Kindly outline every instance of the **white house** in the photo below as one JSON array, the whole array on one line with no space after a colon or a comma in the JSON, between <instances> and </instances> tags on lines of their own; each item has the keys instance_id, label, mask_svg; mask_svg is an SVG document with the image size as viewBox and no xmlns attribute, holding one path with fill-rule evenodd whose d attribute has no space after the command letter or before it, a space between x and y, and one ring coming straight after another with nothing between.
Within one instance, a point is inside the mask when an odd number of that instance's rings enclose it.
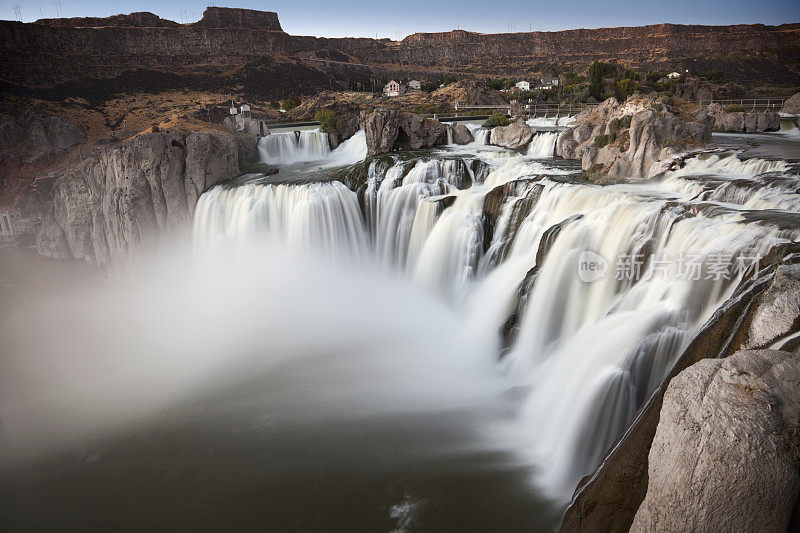
<instances>
[{"instance_id":1,"label":"white house","mask_svg":"<svg viewBox=\"0 0 800 533\"><path fill-rule=\"evenodd\" d=\"M409 86L402 82L398 82L394 80L390 80L384 88L383 91L385 96L393 97L401 95L407 92Z\"/></svg>"},{"instance_id":2,"label":"white house","mask_svg":"<svg viewBox=\"0 0 800 533\"><path fill-rule=\"evenodd\" d=\"M420 91L422 90L421 82L418 80L409 80L408 85L411 90Z\"/></svg>"},{"instance_id":3,"label":"white house","mask_svg":"<svg viewBox=\"0 0 800 533\"><path fill-rule=\"evenodd\" d=\"M540 82L537 88L540 89L552 89L557 86L558 86L560 82L558 77L545 76L545 77L540 78Z\"/></svg>"},{"instance_id":4,"label":"white house","mask_svg":"<svg viewBox=\"0 0 800 533\"><path fill-rule=\"evenodd\" d=\"M682 74L676 71L674 72L668 73L666 77L669 79L675 79L680 78Z\"/></svg>"},{"instance_id":5,"label":"white house","mask_svg":"<svg viewBox=\"0 0 800 533\"><path fill-rule=\"evenodd\" d=\"M527 81L520 81L515 84L516 89L522 91L530 91L530 83Z\"/></svg>"}]
</instances>

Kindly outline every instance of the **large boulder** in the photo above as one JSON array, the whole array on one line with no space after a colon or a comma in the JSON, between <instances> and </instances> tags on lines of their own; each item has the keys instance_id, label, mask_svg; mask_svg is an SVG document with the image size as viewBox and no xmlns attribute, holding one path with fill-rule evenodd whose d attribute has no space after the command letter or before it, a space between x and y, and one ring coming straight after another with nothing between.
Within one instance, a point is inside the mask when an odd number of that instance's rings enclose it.
<instances>
[{"instance_id":1,"label":"large boulder","mask_svg":"<svg viewBox=\"0 0 800 533\"><path fill-rule=\"evenodd\" d=\"M401 119L398 141L402 144L408 145L411 149L429 148L445 142L447 127L437 120L426 118L416 114L408 113L403 113Z\"/></svg>"},{"instance_id":2,"label":"large boulder","mask_svg":"<svg viewBox=\"0 0 800 533\"><path fill-rule=\"evenodd\" d=\"M698 78L690 77L675 88L675 97L680 98L686 101L693 102L709 101L713 99L713 93L710 84Z\"/></svg>"},{"instance_id":3,"label":"large boulder","mask_svg":"<svg viewBox=\"0 0 800 533\"><path fill-rule=\"evenodd\" d=\"M397 110L380 109L370 112L364 111L361 115L361 123L364 127L369 156L388 152L394 149L396 145L413 149L429 148L446 141L447 126L436 120L425 118L419 115L404 112Z\"/></svg>"},{"instance_id":4,"label":"large boulder","mask_svg":"<svg viewBox=\"0 0 800 533\"><path fill-rule=\"evenodd\" d=\"M492 129L490 136L490 144L516 150L526 146L531 140L534 134L532 130L525 121L524 119L520 118L506 126L499 126Z\"/></svg>"},{"instance_id":5,"label":"large boulder","mask_svg":"<svg viewBox=\"0 0 800 533\"><path fill-rule=\"evenodd\" d=\"M452 126L452 131L453 143L461 145L472 143L474 139L473 135L467 127L461 124L456 125Z\"/></svg>"},{"instance_id":6,"label":"large boulder","mask_svg":"<svg viewBox=\"0 0 800 533\"><path fill-rule=\"evenodd\" d=\"M647 493L634 518L631 531L667 531L676 532L709 531L789 531L800 492L800 362L796 354L769 350L738 352L726 359L705 359L686 369L671 381L665 394L659 422L649 455Z\"/></svg>"},{"instance_id":7,"label":"large boulder","mask_svg":"<svg viewBox=\"0 0 800 533\"><path fill-rule=\"evenodd\" d=\"M365 135L368 148L368 155L372 155L386 153L392 150L399 133L400 123L403 113L398 110L392 110L380 109L370 113L366 111L362 112L361 121L365 131Z\"/></svg>"},{"instance_id":8,"label":"large boulder","mask_svg":"<svg viewBox=\"0 0 800 533\"><path fill-rule=\"evenodd\" d=\"M53 204L37 236L38 252L49 257L84 259L92 263L107 265L112 273L123 271L147 249L186 229L191 220L197 200L203 192L220 181L239 175L239 145L233 135L218 133L181 133L168 131L141 135L129 141L103 148L62 172L53 183Z\"/></svg>"},{"instance_id":9,"label":"large boulder","mask_svg":"<svg viewBox=\"0 0 800 533\"><path fill-rule=\"evenodd\" d=\"M706 106L706 113L714 118L714 129L719 131L738 132L760 132L777 131L780 127L780 118L777 112L728 112L719 104L714 103Z\"/></svg>"},{"instance_id":10,"label":"large boulder","mask_svg":"<svg viewBox=\"0 0 800 533\"><path fill-rule=\"evenodd\" d=\"M573 159L580 158L589 178L600 183L611 183L619 180L648 178L660 173L679 152L711 145L714 119L696 106L678 99L670 101L651 96L634 95L621 105L612 97L594 109L589 109L579 114L572 126L561 132L556 145L556 155Z\"/></svg>"},{"instance_id":11,"label":"large boulder","mask_svg":"<svg viewBox=\"0 0 800 533\"><path fill-rule=\"evenodd\" d=\"M732 132L741 132L745 130L745 122L746 114L743 112L733 112L723 115L721 125L722 123L722 130Z\"/></svg>"},{"instance_id":12,"label":"large boulder","mask_svg":"<svg viewBox=\"0 0 800 533\"><path fill-rule=\"evenodd\" d=\"M768 112L764 113L757 113L758 117L757 122L757 131L763 132L776 131L780 130L780 114L773 112Z\"/></svg>"},{"instance_id":13,"label":"large boulder","mask_svg":"<svg viewBox=\"0 0 800 533\"><path fill-rule=\"evenodd\" d=\"M769 346L789 336L800 329L800 264L793 265L782 265L777 268L772 282L769 287L760 297L751 314L751 318L746 328L742 347L746 349Z\"/></svg>"},{"instance_id":14,"label":"large boulder","mask_svg":"<svg viewBox=\"0 0 800 533\"><path fill-rule=\"evenodd\" d=\"M785 101L780 112L793 115L800 115L800 93L797 93Z\"/></svg>"}]
</instances>

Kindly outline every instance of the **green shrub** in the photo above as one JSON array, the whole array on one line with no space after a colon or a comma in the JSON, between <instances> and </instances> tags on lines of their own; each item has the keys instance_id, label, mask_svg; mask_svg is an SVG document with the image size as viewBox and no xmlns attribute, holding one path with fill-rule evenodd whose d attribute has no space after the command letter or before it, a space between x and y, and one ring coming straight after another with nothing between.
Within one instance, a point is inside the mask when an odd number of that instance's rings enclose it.
<instances>
[{"instance_id":1,"label":"green shrub","mask_svg":"<svg viewBox=\"0 0 800 533\"><path fill-rule=\"evenodd\" d=\"M609 132L615 133L618 131L625 130L629 128L631 123L632 117L631 115L626 115L620 118L616 118L612 119L609 123Z\"/></svg>"},{"instance_id":2,"label":"green shrub","mask_svg":"<svg viewBox=\"0 0 800 533\"><path fill-rule=\"evenodd\" d=\"M746 110L742 105L736 104L731 104L733 105L728 105L726 108L726 112L730 113L737 112L745 112Z\"/></svg>"},{"instance_id":3,"label":"green shrub","mask_svg":"<svg viewBox=\"0 0 800 533\"><path fill-rule=\"evenodd\" d=\"M281 108L286 111L288 111L297 107L300 105L300 100L296 97L289 97L281 101Z\"/></svg>"},{"instance_id":4,"label":"green shrub","mask_svg":"<svg viewBox=\"0 0 800 533\"><path fill-rule=\"evenodd\" d=\"M606 134L600 134L602 135L597 135L594 140L594 143L597 148L602 148L609 144L610 140L610 136Z\"/></svg>"},{"instance_id":5,"label":"green shrub","mask_svg":"<svg viewBox=\"0 0 800 533\"><path fill-rule=\"evenodd\" d=\"M159 128L158 124L153 124L151 130L154 133L160 132L160 128Z\"/></svg>"},{"instance_id":6,"label":"green shrub","mask_svg":"<svg viewBox=\"0 0 800 533\"><path fill-rule=\"evenodd\" d=\"M494 111L490 117L483 123L483 127L490 128L498 126L507 126L510 122L508 118L504 115L497 111Z\"/></svg>"},{"instance_id":7,"label":"green shrub","mask_svg":"<svg viewBox=\"0 0 800 533\"><path fill-rule=\"evenodd\" d=\"M323 131L336 134L337 130L337 120L335 112L329 109L319 109L314 116L314 119L321 124Z\"/></svg>"}]
</instances>

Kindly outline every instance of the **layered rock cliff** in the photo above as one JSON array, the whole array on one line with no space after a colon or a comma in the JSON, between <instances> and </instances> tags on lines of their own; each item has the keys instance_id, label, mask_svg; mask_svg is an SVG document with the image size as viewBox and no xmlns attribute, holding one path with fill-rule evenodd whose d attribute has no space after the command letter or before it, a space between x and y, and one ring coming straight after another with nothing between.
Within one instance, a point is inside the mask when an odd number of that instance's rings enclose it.
<instances>
[{"instance_id":1,"label":"layered rock cliff","mask_svg":"<svg viewBox=\"0 0 800 533\"><path fill-rule=\"evenodd\" d=\"M287 35L281 28L276 13L209 7L200 22L180 25L145 12L99 19L50 19L30 23L0 21L0 51L5 59L1 78L3 91L16 91L21 87L50 90L55 96L67 90L99 95L140 88L182 88L188 85L206 89L225 89L241 84L248 91L268 97L284 94L314 93L327 88L341 88L348 80L359 80L365 75L388 76L401 71L441 71L482 69L516 75L568 70L583 71L593 60L611 60L630 67L653 69L687 68L696 71L722 70L732 79L800 83L800 24L717 26L686 26L667 24L640 27L505 34L481 34L462 31L434 34L414 34L398 42L386 39L346 38L335 39ZM270 87L263 87L264 74L281 73Z\"/></svg>"},{"instance_id":2,"label":"layered rock cliff","mask_svg":"<svg viewBox=\"0 0 800 533\"><path fill-rule=\"evenodd\" d=\"M47 215L37 237L38 253L55 258L76 258L107 266L113 272L123 271L148 249L154 247L187 228L200 194L218 182L239 175L239 154L246 155L246 144L255 144L255 139L246 139L241 147L234 136L220 133L195 133L164 132L145 134L115 146L103 148L58 175L53 186L52 207Z\"/></svg>"}]
</instances>

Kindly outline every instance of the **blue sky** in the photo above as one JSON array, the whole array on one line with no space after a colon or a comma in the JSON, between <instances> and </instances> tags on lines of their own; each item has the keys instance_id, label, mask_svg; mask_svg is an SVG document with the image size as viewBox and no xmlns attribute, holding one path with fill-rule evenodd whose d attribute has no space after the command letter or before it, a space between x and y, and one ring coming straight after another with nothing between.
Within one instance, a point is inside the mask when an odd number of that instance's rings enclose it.
<instances>
[{"instance_id":1,"label":"blue sky","mask_svg":"<svg viewBox=\"0 0 800 533\"><path fill-rule=\"evenodd\" d=\"M339 36L402 37L415 32L447 31L458 28L487 33L536 30L552 30L640 25L667 22L687 24L724 24L753 23L776 24L800 21L800 0L711 0L703 2L695 0L676 0L651 3L640 0L526 0L458 0L397 0L393 2L366 0L335 2L328 0L253 0L240 0L235 3L219 3L215 5L277 11L284 30L293 35ZM189 22L198 20L209 3L189 0L156 1L148 0L133 1L117 0L110 8L108 3L82 0L59 0L63 17L100 16L137 11L151 11L162 17L182 22L184 10ZM0 0L0 19L16 19L14 7L18 3L23 21L56 17L58 12L56 0Z\"/></svg>"}]
</instances>

